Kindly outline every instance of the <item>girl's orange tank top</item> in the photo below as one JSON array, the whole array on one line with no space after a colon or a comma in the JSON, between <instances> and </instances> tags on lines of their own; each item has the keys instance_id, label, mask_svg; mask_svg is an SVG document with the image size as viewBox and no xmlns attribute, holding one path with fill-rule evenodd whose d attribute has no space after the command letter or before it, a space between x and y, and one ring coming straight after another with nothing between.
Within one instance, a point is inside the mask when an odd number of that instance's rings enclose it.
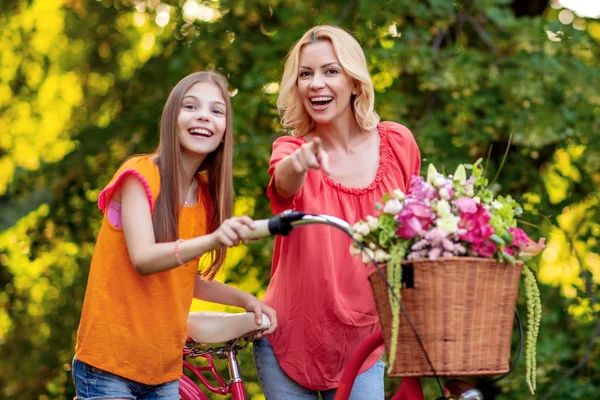
<instances>
[{"instance_id":1,"label":"girl's orange tank top","mask_svg":"<svg viewBox=\"0 0 600 400\"><path fill-rule=\"evenodd\" d=\"M150 385L155 385L179 379L182 372L182 351L186 338L186 320L191 305L198 268L197 260L161 273L144 276L137 273L129 257L122 228L117 228L108 220L106 211L112 195L127 176L134 175L144 184L152 212L160 190L160 177L158 168L148 156L135 156L125 161L99 196L98 204L104 215L92 259L76 344L76 358L94 367L134 381ZM206 190L199 189L197 205L182 208L180 212L179 231L180 238L187 239L208 233L208 223L209 197ZM201 180L200 188L206 188L206 182Z\"/></svg>"}]
</instances>

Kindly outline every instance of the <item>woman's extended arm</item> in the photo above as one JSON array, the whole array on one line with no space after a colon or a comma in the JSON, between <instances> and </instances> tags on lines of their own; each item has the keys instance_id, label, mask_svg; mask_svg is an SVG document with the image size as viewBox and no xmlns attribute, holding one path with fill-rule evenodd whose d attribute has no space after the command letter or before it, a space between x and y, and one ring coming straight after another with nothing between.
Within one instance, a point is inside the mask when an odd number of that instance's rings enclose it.
<instances>
[{"instance_id":1,"label":"woman's extended arm","mask_svg":"<svg viewBox=\"0 0 600 400\"><path fill-rule=\"evenodd\" d=\"M321 168L326 174L329 174L329 163L327 153L322 149L321 140L315 137L311 142L304 144L291 154L283 158L277 165L275 169L275 187L277 194L283 198L288 198L293 196L300 191L306 179L307 173L310 169L317 169Z\"/></svg>"}]
</instances>

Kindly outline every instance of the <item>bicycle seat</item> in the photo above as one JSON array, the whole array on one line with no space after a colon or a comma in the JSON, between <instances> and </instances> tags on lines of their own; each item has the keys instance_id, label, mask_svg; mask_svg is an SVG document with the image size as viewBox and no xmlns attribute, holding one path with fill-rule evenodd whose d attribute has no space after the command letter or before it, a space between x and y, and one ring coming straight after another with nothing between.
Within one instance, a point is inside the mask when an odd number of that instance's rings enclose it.
<instances>
[{"instance_id":1,"label":"bicycle seat","mask_svg":"<svg viewBox=\"0 0 600 400\"><path fill-rule=\"evenodd\" d=\"M258 326L255 321L255 314L251 312L239 313L205 312L190 312L188 316L187 323L188 336L198 343L207 344L212 344L223 343L270 327L270 320L267 315L262 314L262 323Z\"/></svg>"}]
</instances>

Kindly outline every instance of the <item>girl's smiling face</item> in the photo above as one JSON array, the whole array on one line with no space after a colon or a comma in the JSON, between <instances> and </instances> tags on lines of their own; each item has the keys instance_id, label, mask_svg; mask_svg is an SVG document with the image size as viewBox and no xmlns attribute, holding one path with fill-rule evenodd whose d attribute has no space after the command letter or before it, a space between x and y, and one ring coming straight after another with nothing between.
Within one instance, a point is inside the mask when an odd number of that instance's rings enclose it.
<instances>
[{"instance_id":1,"label":"girl's smiling face","mask_svg":"<svg viewBox=\"0 0 600 400\"><path fill-rule=\"evenodd\" d=\"M199 82L192 85L183 97L177 123L177 132L181 146L182 152L196 154L205 156L217 149L222 140L226 129L227 119L227 112L226 103L221 91L217 85L211 82Z\"/></svg>"}]
</instances>

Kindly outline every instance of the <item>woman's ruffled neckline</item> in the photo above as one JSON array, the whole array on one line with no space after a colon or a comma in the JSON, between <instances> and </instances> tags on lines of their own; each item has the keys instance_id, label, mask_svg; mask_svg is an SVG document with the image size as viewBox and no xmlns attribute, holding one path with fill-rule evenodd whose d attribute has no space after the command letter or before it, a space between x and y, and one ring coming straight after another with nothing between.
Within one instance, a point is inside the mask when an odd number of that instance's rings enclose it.
<instances>
[{"instance_id":1,"label":"woman's ruffled neckline","mask_svg":"<svg viewBox=\"0 0 600 400\"><path fill-rule=\"evenodd\" d=\"M388 173L391 162L391 149L389 144L388 131L387 127L380 122L377 127L380 137L380 148L379 152L380 156L379 166L376 175L371 183L367 187L358 188L348 187L340 183L335 181L326 174L321 171L321 175L326 184L338 191L349 194L356 195L362 195L371 191L372 191L378 187L383 179ZM302 141L307 142L303 137L299 137Z\"/></svg>"}]
</instances>

